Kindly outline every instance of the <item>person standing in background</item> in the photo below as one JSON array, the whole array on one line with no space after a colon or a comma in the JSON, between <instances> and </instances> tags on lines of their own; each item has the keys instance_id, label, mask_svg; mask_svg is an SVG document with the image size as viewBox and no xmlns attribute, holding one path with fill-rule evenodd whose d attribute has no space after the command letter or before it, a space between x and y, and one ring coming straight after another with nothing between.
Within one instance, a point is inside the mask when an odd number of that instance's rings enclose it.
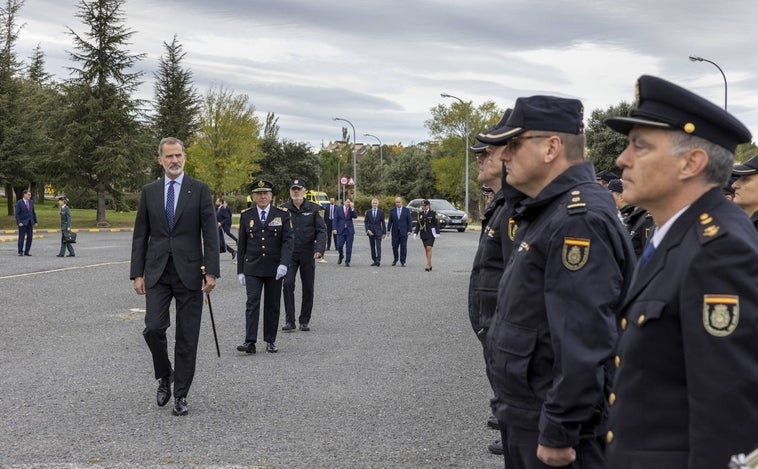
<instances>
[{"instance_id":1,"label":"person standing in background","mask_svg":"<svg viewBox=\"0 0 758 469\"><path fill-rule=\"evenodd\" d=\"M387 229L392 238L393 261L392 266L396 265L399 259L403 267L405 266L407 257L407 241L412 231L412 220L409 208L403 206L403 200L400 196L395 198L395 208L391 209L389 215L389 220L387 225Z\"/></svg>"},{"instance_id":2,"label":"person standing in background","mask_svg":"<svg viewBox=\"0 0 758 469\"><path fill-rule=\"evenodd\" d=\"M352 249L355 233L354 224L353 219L357 218L357 214L353 207L352 201L348 198L344 202L342 207L338 207L335 211L335 215L333 223L333 232L337 237L337 243L336 247L339 253L338 264L342 264L343 258L345 261L345 267L350 267Z\"/></svg>"},{"instance_id":3,"label":"person standing in background","mask_svg":"<svg viewBox=\"0 0 758 469\"><path fill-rule=\"evenodd\" d=\"M156 398L158 406L164 406L171 397L171 382L174 382L175 403L172 413L179 416L188 414L187 396L194 377L204 293L211 293L220 274L219 253L219 240L213 201L208 185L185 174L186 155L182 141L171 136L161 140L158 149L158 163L164 168L164 177L143 186L135 220L132 244L130 275L135 292L146 297L145 327L143 335L152 355L155 377L159 382ZM170 325L170 305L173 298L176 306L176 325L173 369L168 354L166 330Z\"/></svg>"},{"instance_id":4,"label":"person standing in background","mask_svg":"<svg viewBox=\"0 0 758 469\"><path fill-rule=\"evenodd\" d=\"M58 197L58 203L60 207L60 214L61 244L60 251L57 257L64 257L64 253L68 250L68 257L75 257L75 252L72 243L65 242L65 233L70 231L72 227L71 211L67 204L68 200L65 196Z\"/></svg>"},{"instance_id":5,"label":"person standing in background","mask_svg":"<svg viewBox=\"0 0 758 469\"><path fill-rule=\"evenodd\" d=\"M337 242L336 239L336 234L333 234L333 227L334 213L336 209L335 200L332 196L329 200L329 205L325 208L324 219L327 234L326 249L327 251L331 249L332 241L333 240L336 249Z\"/></svg>"},{"instance_id":6,"label":"person standing in background","mask_svg":"<svg viewBox=\"0 0 758 469\"><path fill-rule=\"evenodd\" d=\"M232 214L230 209L226 205L224 198L218 198L216 201L217 209L216 214L219 236L219 241L220 253L229 252L231 255L232 260L234 260L237 252L225 242L224 233L230 231ZM230 235L237 243L237 238L230 234Z\"/></svg>"},{"instance_id":7,"label":"person standing in background","mask_svg":"<svg viewBox=\"0 0 758 469\"><path fill-rule=\"evenodd\" d=\"M371 202L372 208L366 211L364 217L364 227L369 240L372 262L372 266L380 267L381 259L381 242L386 236L387 231L384 216L384 212L378 208L379 202L375 197Z\"/></svg>"},{"instance_id":8,"label":"person standing in background","mask_svg":"<svg viewBox=\"0 0 758 469\"><path fill-rule=\"evenodd\" d=\"M436 216L436 212L431 209L429 200L424 199L422 203L422 210L418 217L418 222L415 229L413 237L415 240L417 234L420 234L421 240L425 249L426 261L425 271L429 273L432 269L432 251L435 239L439 237L439 225Z\"/></svg>"},{"instance_id":9,"label":"person standing in background","mask_svg":"<svg viewBox=\"0 0 758 469\"><path fill-rule=\"evenodd\" d=\"M738 178L731 184L735 192L733 202L743 210L751 220L757 231L758 229L758 154L744 163L733 167L732 171L732 175Z\"/></svg>"},{"instance_id":10,"label":"person standing in background","mask_svg":"<svg viewBox=\"0 0 758 469\"><path fill-rule=\"evenodd\" d=\"M19 228L18 243L18 256L31 256L30 251L33 235L33 228L38 224L35 210L34 203L31 199L31 191L24 189L22 197L16 204L15 216L16 222Z\"/></svg>"}]
</instances>

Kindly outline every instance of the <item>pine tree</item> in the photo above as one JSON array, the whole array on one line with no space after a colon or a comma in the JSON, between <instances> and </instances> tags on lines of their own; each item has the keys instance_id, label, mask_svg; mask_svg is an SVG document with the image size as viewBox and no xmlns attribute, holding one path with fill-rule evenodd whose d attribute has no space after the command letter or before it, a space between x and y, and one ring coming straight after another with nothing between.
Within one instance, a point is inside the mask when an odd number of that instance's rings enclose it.
<instances>
[{"instance_id":1,"label":"pine tree","mask_svg":"<svg viewBox=\"0 0 758 469\"><path fill-rule=\"evenodd\" d=\"M133 32L125 26L122 11L123 0L82 0L77 15L89 29L83 36L69 28L76 50L68 53L80 67L68 67L74 76L65 86L67 105L61 122L62 130L61 142L63 147L60 169L71 184L92 189L97 194L97 226L109 226L106 220L106 192L118 200L122 188L132 180L135 173L143 172L154 160L155 151L150 152L145 146L144 130L140 124L141 115L140 108L141 103L130 96L140 84L141 72L129 71L144 54L131 54L126 48Z\"/></svg>"}]
</instances>

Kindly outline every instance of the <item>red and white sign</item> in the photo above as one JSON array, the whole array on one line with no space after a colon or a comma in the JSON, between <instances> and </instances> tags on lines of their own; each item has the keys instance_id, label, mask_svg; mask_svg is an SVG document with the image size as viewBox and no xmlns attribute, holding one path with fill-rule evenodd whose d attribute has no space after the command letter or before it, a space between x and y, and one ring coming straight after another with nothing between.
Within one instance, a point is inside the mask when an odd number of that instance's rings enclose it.
<instances>
[{"instance_id":1,"label":"red and white sign","mask_svg":"<svg viewBox=\"0 0 758 469\"><path fill-rule=\"evenodd\" d=\"M343 176L343 177L340 178L340 184L345 185L349 184L348 183L348 178Z\"/></svg>"},{"instance_id":2,"label":"red and white sign","mask_svg":"<svg viewBox=\"0 0 758 469\"><path fill-rule=\"evenodd\" d=\"M353 178L350 178L347 183L347 185L355 185L355 182Z\"/></svg>"}]
</instances>

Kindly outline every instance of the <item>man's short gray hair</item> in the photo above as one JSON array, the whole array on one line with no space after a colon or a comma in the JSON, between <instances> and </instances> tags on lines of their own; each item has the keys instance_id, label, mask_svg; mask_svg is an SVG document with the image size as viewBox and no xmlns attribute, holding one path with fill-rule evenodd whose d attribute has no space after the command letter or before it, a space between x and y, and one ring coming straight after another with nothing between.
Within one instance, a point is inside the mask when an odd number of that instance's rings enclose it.
<instances>
[{"instance_id":1,"label":"man's short gray hair","mask_svg":"<svg viewBox=\"0 0 758 469\"><path fill-rule=\"evenodd\" d=\"M721 146L699 137L685 133L681 131L672 131L668 133L671 147L671 151L674 156L679 156L688 151L699 148L706 152L708 156L708 162L705 168L704 173L706 180L720 187L725 186L731 174L734 161L734 154L730 151Z\"/></svg>"}]
</instances>

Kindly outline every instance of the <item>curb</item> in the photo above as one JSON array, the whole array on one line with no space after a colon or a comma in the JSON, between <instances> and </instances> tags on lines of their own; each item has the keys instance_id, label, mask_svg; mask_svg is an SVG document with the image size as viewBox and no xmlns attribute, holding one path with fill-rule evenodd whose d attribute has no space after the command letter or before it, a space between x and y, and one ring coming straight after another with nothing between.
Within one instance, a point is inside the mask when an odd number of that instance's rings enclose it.
<instances>
[{"instance_id":1,"label":"curb","mask_svg":"<svg viewBox=\"0 0 758 469\"><path fill-rule=\"evenodd\" d=\"M133 232L133 228L93 228L91 229L72 229L71 231L75 233L87 232L88 233L115 232ZM17 242L18 238L18 230L0 230L0 243L11 242ZM61 229L38 229L33 231L32 239L44 239L45 235L41 233L52 234L60 233Z\"/></svg>"}]
</instances>

